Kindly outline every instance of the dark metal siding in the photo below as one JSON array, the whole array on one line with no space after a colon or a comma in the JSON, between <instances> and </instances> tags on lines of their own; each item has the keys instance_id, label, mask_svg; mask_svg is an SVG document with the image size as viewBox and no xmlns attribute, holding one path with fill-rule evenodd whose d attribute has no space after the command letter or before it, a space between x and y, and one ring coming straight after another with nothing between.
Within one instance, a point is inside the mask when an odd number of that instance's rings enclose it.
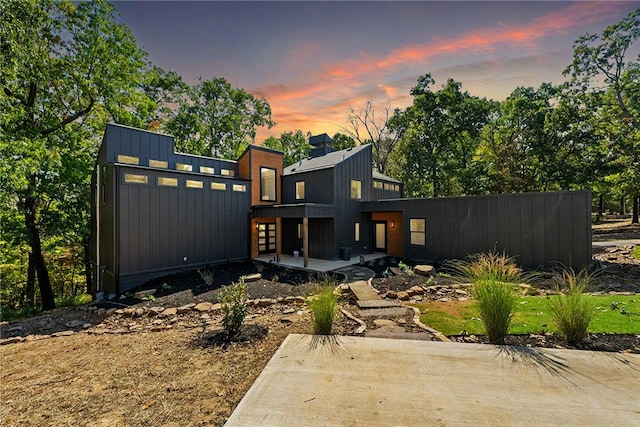
<instances>
[{"instance_id":1,"label":"dark metal siding","mask_svg":"<svg viewBox=\"0 0 640 427\"><path fill-rule=\"evenodd\" d=\"M308 220L309 228L309 257L324 259L333 259L337 258L334 254L334 238L332 233L334 229L334 225L335 221L333 219L313 218Z\"/></svg>"},{"instance_id":2,"label":"dark metal siding","mask_svg":"<svg viewBox=\"0 0 640 427\"><path fill-rule=\"evenodd\" d=\"M319 170L283 176L282 179L282 204L303 203L311 203L332 204L334 201L334 174L332 168ZM301 200L295 198L295 183L298 181L305 181L305 198Z\"/></svg>"},{"instance_id":3,"label":"dark metal siding","mask_svg":"<svg viewBox=\"0 0 640 427\"><path fill-rule=\"evenodd\" d=\"M405 256L418 260L438 260L462 258L469 254L494 250L516 257L521 264L528 267L551 266L558 263L575 268L580 268L589 264L592 256L590 219L591 191L567 191L548 193L534 193L428 199L408 199L363 203L363 212L386 211L403 211ZM415 246L410 244L410 222L411 218L426 218L426 246Z\"/></svg>"},{"instance_id":4,"label":"dark metal siding","mask_svg":"<svg viewBox=\"0 0 640 427\"><path fill-rule=\"evenodd\" d=\"M368 201L373 199L372 163L371 146L348 158L334 167L334 195L335 213L334 230L333 259L340 258L340 247L350 247L352 256L358 255L367 252L371 249L369 238L371 233L369 223L361 213L361 201ZM361 181L362 198L358 200L351 199L351 179ZM360 236L360 242L355 242L354 224L357 222L361 223Z\"/></svg>"},{"instance_id":5,"label":"dark metal siding","mask_svg":"<svg viewBox=\"0 0 640 427\"><path fill-rule=\"evenodd\" d=\"M123 292L162 272L244 257L248 255L248 237L247 216L250 209L250 182L245 180L217 178L168 170L155 170L124 166L118 166L119 193L118 198L118 255L120 263L119 275L121 279L119 291ZM124 183L125 172L148 176L148 184ZM178 187L165 187L156 185L158 175L178 179ZM185 188L186 179L203 181L203 189ZM211 181L227 183L227 190L210 190ZM247 192L232 192L232 185L238 183L247 185Z\"/></svg>"}]
</instances>

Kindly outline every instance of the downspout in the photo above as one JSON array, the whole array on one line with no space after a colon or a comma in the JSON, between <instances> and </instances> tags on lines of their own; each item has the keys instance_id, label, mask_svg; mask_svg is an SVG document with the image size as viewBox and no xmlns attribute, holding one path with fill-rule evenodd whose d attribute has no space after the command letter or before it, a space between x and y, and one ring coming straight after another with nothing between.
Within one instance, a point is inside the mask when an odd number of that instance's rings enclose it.
<instances>
[{"instance_id":1,"label":"downspout","mask_svg":"<svg viewBox=\"0 0 640 427\"><path fill-rule=\"evenodd\" d=\"M96 194L95 198L96 208L96 216L95 220L96 226L96 272L95 276L96 284L96 295L101 291L101 281L102 277L101 273L100 254L100 215L101 193L101 172L102 168L101 165L97 165L96 172Z\"/></svg>"}]
</instances>

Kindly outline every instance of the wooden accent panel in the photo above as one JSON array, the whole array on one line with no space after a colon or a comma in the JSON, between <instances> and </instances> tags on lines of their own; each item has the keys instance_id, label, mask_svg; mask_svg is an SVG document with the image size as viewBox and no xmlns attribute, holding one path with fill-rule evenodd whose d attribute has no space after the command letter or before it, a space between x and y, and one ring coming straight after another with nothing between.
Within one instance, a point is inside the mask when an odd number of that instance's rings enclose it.
<instances>
[{"instance_id":1,"label":"wooden accent panel","mask_svg":"<svg viewBox=\"0 0 640 427\"><path fill-rule=\"evenodd\" d=\"M387 221L387 255L401 257L403 256L403 220L401 212L376 212L372 214L372 221Z\"/></svg>"},{"instance_id":2,"label":"wooden accent panel","mask_svg":"<svg viewBox=\"0 0 640 427\"><path fill-rule=\"evenodd\" d=\"M248 149L244 154L238 161L238 177L245 179L250 179L250 153L254 150Z\"/></svg>"},{"instance_id":3,"label":"wooden accent panel","mask_svg":"<svg viewBox=\"0 0 640 427\"><path fill-rule=\"evenodd\" d=\"M251 170L250 177L252 181L252 188L251 201L252 205L268 205L281 203L282 197L282 185L281 178L283 171L283 158L282 154L278 154L257 149L251 149L250 154L251 158L250 165ZM276 202L265 202L260 200L260 192L261 188L260 181L260 168L263 167L276 169Z\"/></svg>"}]
</instances>

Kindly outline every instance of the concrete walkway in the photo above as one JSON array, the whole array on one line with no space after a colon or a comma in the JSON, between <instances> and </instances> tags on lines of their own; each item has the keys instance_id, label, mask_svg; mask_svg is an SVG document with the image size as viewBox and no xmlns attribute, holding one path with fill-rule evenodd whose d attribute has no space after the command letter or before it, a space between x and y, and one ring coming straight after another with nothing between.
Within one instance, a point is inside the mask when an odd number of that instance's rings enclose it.
<instances>
[{"instance_id":1,"label":"concrete walkway","mask_svg":"<svg viewBox=\"0 0 640 427\"><path fill-rule=\"evenodd\" d=\"M640 355L569 350L416 341L372 338L290 335L284 341L227 422L227 426L371 426L465 425L580 426L603 425L625 426L640 425Z\"/></svg>"}]
</instances>

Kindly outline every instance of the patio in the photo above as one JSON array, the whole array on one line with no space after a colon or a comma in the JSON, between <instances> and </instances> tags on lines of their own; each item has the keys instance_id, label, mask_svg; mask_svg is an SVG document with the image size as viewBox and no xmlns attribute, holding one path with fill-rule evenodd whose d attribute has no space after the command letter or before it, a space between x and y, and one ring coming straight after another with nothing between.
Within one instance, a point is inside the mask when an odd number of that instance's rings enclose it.
<instances>
[{"instance_id":1,"label":"patio","mask_svg":"<svg viewBox=\"0 0 640 427\"><path fill-rule=\"evenodd\" d=\"M338 269L360 263L360 256L351 257L351 260L329 260L313 258L308 258L308 265L306 268L303 266L304 260L302 256L294 257L294 256L282 254L280 257L280 262L275 261L276 257L275 253L270 255L264 255L253 259L260 261L273 264L284 267L289 267L322 273ZM387 256L387 253L375 252L370 254L362 255L364 262L381 258Z\"/></svg>"}]
</instances>

